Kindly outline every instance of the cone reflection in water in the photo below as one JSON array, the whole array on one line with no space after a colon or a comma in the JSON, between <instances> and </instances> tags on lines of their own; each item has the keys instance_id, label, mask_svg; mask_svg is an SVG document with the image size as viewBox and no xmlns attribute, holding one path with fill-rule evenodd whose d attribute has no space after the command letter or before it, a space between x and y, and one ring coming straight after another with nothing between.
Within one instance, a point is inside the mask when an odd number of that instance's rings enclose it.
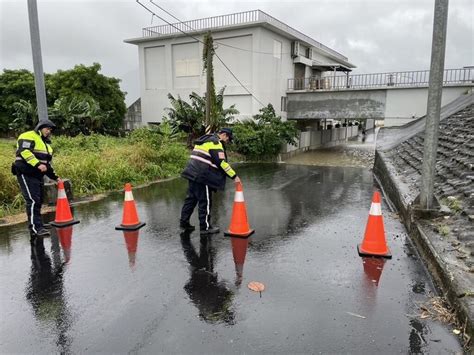
<instances>
[{"instance_id":1,"label":"cone reflection in water","mask_svg":"<svg viewBox=\"0 0 474 355\"><path fill-rule=\"evenodd\" d=\"M248 221L245 202L244 199L242 184L239 181L236 185L236 189L234 199L233 209L232 213L231 222L228 231L224 233L224 235L234 237L240 237L245 238L251 236L255 231L250 228Z\"/></svg>"},{"instance_id":2,"label":"cone reflection in water","mask_svg":"<svg viewBox=\"0 0 474 355\"><path fill-rule=\"evenodd\" d=\"M373 195L372 201L367 224L362 244L357 246L359 255L362 256L376 256L388 258L392 257L391 253L386 243L384 225L381 209L381 197L379 192L375 191Z\"/></svg>"},{"instance_id":3,"label":"cone reflection in water","mask_svg":"<svg viewBox=\"0 0 474 355\"><path fill-rule=\"evenodd\" d=\"M242 281L243 277L243 269L249 241L249 239L238 238L232 237L231 240L232 250L234 262L235 263L236 279L235 284L240 285Z\"/></svg>"},{"instance_id":4,"label":"cone reflection in water","mask_svg":"<svg viewBox=\"0 0 474 355\"><path fill-rule=\"evenodd\" d=\"M362 257L363 263L364 272L366 277L370 282L376 286L378 286L383 270L384 265L386 261L384 258L368 257Z\"/></svg>"},{"instance_id":5,"label":"cone reflection in water","mask_svg":"<svg viewBox=\"0 0 474 355\"><path fill-rule=\"evenodd\" d=\"M59 228L68 226L79 223L79 220L74 220L71 211L70 207L65 190L63 181L59 180L58 182L57 201L56 203L55 220L49 224Z\"/></svg>"},{"instance_id":6,"label":"cone reflection in water","mask_svg":"<svg viewBox=\"0 0 474 355\"><path fill-rule=\"evenodd\" d=\"M138 243L139 232L140 231L137 230L133 231L123 231L125 241L128 254L129 264L129 265L132 269L135 266L136 258L137 247Z\"/></svg>"},{"instance_id":7,"label":"cone reflection in water","mask_svg":"<svg viewBox=\"0 0 474 355\"><path fill-rule=\"evenodd\" d=\"M147 223L140 222L139 220L137 211L132 191L131 183L127 183L124 188L125 192L123 208L123 212L122 223L114 228L117 230L137 230L143 227Z\"/></svg>"},{"instance_id":8,"label":"cone reflection in water","mask_svg":"<svg viewBox=\"0 0 474 355\"><path fill-rule=\"evenodd\" d=\"M73 227L71 224L70 226L62 228L56 228L56 232L58 236L61 246L62 247L65 259L65 263L67 264L70 262L71 256L72 239Z\"/></svg>"}]
</instances>

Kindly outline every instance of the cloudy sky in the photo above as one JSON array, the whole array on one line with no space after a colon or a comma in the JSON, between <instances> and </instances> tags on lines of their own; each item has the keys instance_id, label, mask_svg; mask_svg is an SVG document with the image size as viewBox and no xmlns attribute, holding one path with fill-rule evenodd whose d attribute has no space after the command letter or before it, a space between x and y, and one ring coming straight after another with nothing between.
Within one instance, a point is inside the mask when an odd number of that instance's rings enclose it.
<instances>
[{"instance_id":1,"label":"cloudy sky","mask_svg":"<svg viewBox=\"0 0 474 355\"><path fill-rule=\"evenodd\" d=\"M257 9L264 11L318 41L342 53L356 66L355 73L366 73L429 69L430 63L434 0L370 0L252 1L210 0L166 1L153 0L158 4L182 20L188 20ZM79 63L89 65L95 62L101 63L103 74L120 78L129 103L139 97L138 68L138 52L136 46L123 43L124 39L139 37L143 27L162 24L161 20L154 18L134 0L37 0L39 17L44 72L54 72L59 69L68 69ZM27 0L0 0L0 69L32 68L32 62L27 9ZM451 0L449 4L448 30L445 68L458 68L474 64L474 34L473 30L474 14L474 0ZM176 22L147 0L140 1L171 22Z\"/></svg>"}]
</instances>

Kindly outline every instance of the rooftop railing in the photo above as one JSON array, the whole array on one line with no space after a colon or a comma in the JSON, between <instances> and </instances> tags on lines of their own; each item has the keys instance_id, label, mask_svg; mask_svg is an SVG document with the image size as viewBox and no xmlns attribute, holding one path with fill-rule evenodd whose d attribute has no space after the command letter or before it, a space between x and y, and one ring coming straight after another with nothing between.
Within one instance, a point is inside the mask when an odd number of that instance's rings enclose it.
<instances>
[{"instance_id":1,"label":"rooftop railing","mask_svg":"<svg viewBox=\"0 0 474 355\"><path fill-rule=\"evenodd\" d=\"M347 57L315 40L260 10L253 10L244 12L205 18L175 23L171 25L168 24L143 28L143 36L146 37L171 35L183 32L189 33L221 28L228 26L232 26L256 23L267 23L309 44L314 47L319 48L327 52L340 59L347 61Z\"/></svg>"},{"instance_id":2,"label":"rooftop railing","mask_svg":"<svg viewBox=\"0 0 474 355\"><path fill-rule=\"evenodd\" d=\"M313 77L301 78L292 78L288 79L288 91L296 90L315 91L343 90L354 89L386 88L403 87L425 87L429 85L429 70L423 71L411 71L369 74L343 75L330 76L322 78ZM474 67L467 67L459 69L448 69L444 70L443 79L443 85L474 85Z\"/></svg>"}]
</instances>

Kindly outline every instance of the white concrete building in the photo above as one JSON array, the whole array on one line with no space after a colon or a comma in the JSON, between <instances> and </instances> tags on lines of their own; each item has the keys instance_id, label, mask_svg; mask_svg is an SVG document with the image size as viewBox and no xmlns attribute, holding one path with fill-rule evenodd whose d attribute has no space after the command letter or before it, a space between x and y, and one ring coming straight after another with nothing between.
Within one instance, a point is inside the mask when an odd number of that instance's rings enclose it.
<instances>
[{"instance_id":1,"label":"white concrete building","mask_svg":"<svg viewBox=\"0 0 474 355\"><path fill-rule=\"evenodd\" d=\"M246 118L256 114L262 106L271 103L279 115L286 119L286 95L289 79L311 77L322 78L333 75L337 71L349 72L354 67L345 56L307 36L282 22L259 10L194 20L181 23L144 28L142 37L125 40L126 43L138 45L142 118L142 123L161 122L165 113L164 108L171 106L166 94L179 95L188 102L188 94L194 91L202 95L206 92L206 77L202 70L203 36L208 31L212 32L217 54L232 73L215 57L213 61L216 91L225 86L225 108L235 103L240 115L236 118Z\"/></svg>"}]
</instances>

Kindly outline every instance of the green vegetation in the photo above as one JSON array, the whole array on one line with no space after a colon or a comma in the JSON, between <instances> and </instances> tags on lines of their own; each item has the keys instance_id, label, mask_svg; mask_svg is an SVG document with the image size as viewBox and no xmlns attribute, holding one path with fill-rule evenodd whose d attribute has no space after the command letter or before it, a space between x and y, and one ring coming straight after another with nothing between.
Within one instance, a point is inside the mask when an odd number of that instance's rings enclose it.
<instances>
[{"instance_id":1,"label":"green vegetation","mask_svg":"<svg viewBox=\"0 0 474 355\"><path fill-rule=\"evenodd\" d=\"M120 90L119 79L107 77L99 73L101 69L101 65L95 62L92 66L78 65L69 70L60 70L53 74L45 74L45 82L49 115L63 133L74 136L80 133L87 134L92 132L105 133L115 133L120 129L126 112L125 93ZM34 80L33 73L24 69L19 70L5 70L0 75L0 133L7 134L12 128L17 134L35 125L38 119L37 115Z\"/></svg>"},{"instance_id":2,"label":"green vegetation","mask_svg":"<svg viewBox=\"0 0 474 355\"><path fill-rule=\"evenodd\" d=\"M70 179L73 183L75 196L79 197L122 188L125 182L130 182L135 185L160 179L178 175L184 167L188 157L188 152L184 145L171 139L169 133L169 128L165 123L160 129L152 130L144 128L136 130L124 138L119 138L94 134L87 136L81 134L73 138L63 136L53 137L52 143L55 154L53 161L55 169L59 176ZM16 177L11 174L10 167L14 158L15 140L0 140L0 178L2 182L0 189L0 217L17 212L22 210L24 201L20 193Z\"/></svg>"},{"instance_id":3,"label":"green vegetation","mask_svg":"<svg viewBox=\"0 0 474 355\"><path fill-rule=\"evenodd\" d=\"M187 144L191 149L194 140L205 133L206 97L193 92L189 96L191 102L190 104L180 98L175 98L172 94L167 94L172 107L166 109L168 115L163 118L168 121L171 126L173 134L178 134L178 132L185 132L187 135ZM233 116L240 112L232 105L226 109L223 107L224 101L224 95L225 87L223 87L215 97L215 103L211 111L213 116L212 130L213 132L224 126L232 120Z\"/></svg>"},{"instance_id":4,"label":"green vegetation","mask_svg":"<svg viewBox=\"0 0 474 355\"><path fill-rule=\"evenodd\" d=\"M455 212L456 213L461 212L463 208L462 209L462 204L460 200L455 197L450 196L450 197L447 198L447 204L451 210Z\"/></svg>"},{"instance_id":5,"label":"green vegetation","mask_svg":"<svg viewBox=\"0 0 474 355\"><path fill-rule=\"evenodd\" d=\"M444 224L441 224L437 226L438 234L439 232L441 236L446 237L449 235L450 231L449 227L448 226Z\"/></svg>"},{"instance_id":6,"label":"green vegetation","mask_svg":"<svg viewBox=\"0 0 474 355\"><path fill-rule=\"evenodd\" d=\"M248 160L261 161L274 159L280 152L283 144L295 144L298 133L294 122L287 121L283 122L280 116L276 116L273 106L270 104L260 110L260 114L255 115L253 120L248 120L237 124L233 126L235 139L235 143L232 149L238 153L244 155Z\"/></svg>"}]
</instances>

